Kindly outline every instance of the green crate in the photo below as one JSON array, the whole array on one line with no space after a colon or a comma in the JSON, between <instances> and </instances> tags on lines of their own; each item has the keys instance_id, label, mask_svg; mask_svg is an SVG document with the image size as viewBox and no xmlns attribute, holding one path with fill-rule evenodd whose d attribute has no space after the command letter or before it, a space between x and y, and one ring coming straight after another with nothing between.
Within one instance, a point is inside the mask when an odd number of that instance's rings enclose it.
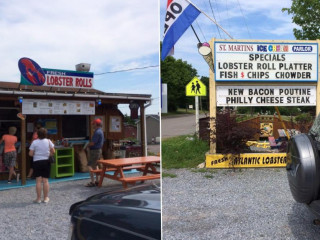
<instances>
[{"instance_id":1,"label":"green crate","mask_svg":"<svg viewBox=\"0 0 320 240\"><path fill-rule=\"evenodd\" d=\"M72 148L57 148L59 149L55 149L55 160L56 160L54 164L51 164L51 168L50 177L52 178L56 178L72 176L74 175L74 149Z\"/></svg>"}]
</instances>

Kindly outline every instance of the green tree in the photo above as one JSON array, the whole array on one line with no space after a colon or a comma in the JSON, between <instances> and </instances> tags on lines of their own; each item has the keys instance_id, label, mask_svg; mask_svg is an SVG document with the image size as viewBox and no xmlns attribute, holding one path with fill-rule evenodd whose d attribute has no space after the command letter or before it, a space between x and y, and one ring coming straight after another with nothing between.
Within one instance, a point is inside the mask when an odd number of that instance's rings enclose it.
<instances>
[{"instance_id":1,"label":"green tree","mask_svg":"<svg viewBox=\"0 0 320 240\"><path fill-rule=\"evenodd\" d=\"M161 79L162 83L168 83L168 111L175 111L179 107L183 108L190 104L194 104L194 98L186 97L185 88L188 83L197 75L197 70L192 67L192 65L187 63L187 62L180 59L176 60L174 57L170 56L163 61L161 61Z\"/></svg>"},{"instance_id":2,"label":"green tree","mask_svg":"<svg viewBox=\"0 0 320 240\"><path fill-rule=\"evenodd\" d=\"M135 120L131 119L131 117L126 114L124 114L124 122L131 125L136 125L136 124Z\"/></svg>"},{"instance_id":3,"label":"green tree","mask_svg":"<svg viewBox=\"0 0 320 240\"><path fill-rule=\"evenodd\" d=\"M320 0L292 0L292 4L290 8L283 8L282 11L293 15L292 22L296 24L302 28L300 29L293 28L294 36L299 40L313 40L320 39Z\"/></svg>"}]
</instances>

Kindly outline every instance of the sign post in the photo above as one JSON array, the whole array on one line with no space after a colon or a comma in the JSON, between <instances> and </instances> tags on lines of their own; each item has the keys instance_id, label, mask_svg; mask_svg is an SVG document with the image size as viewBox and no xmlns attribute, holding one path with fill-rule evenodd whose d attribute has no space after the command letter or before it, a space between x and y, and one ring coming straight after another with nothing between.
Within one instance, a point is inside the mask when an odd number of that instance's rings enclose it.
<instances>
[{"instance_id":1,"label":"sign post","mask_svg":"<svg viewBox=\"0 0 320 240\"><path fill-rule=\"evenodd\" d=\"M194 77L186 86L186 96L195 96L195 101L196 119L196 134L199 139L199 96L206 96L206 86L196 77Z\"/></svg>"},{"instance_id":2,"label":"sign post","mask_svg":"<svg viewBox=\"0 0 320 240\"><path fill-rule=\"evenodd\" d=\"M198 98L200 97L196 96L195 97L195 98L196 114L195 112L196 116L196 133L198 139L199 137L199 100Z\"/></svg>"}]
</instances>

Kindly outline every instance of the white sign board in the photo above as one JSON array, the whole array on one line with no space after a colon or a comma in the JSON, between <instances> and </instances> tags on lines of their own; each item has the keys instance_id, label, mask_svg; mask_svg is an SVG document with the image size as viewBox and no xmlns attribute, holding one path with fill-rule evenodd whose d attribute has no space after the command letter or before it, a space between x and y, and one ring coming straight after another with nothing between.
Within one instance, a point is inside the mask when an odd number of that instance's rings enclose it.
<instances>
[{"instance_id":1,"label":"white sign board","mask_svg":"<svg viewBox=\"0 0 320 240\"><path fill-rule=\"evenodd\" d=\"M43 68L43 70L45 74L45 81L43 85L43 86L56 87L62 87L81 88L92 88L93 86L93 82L94 76L92 72L81 72L65 70L49 69Z\"/></svg>"},{"instance_id":2,"label":"white sign board","mask_svg":"<svg viewBox=\"0 0 320 240\"><path fill-rule=\"evenodd\" d=\"M161 113L168 113L168 109L167 94L168 94L167 89L167 85L168 84L165 83L161 84Z\"/></svg>"},{"instance_id":3,"label":"white sign board","mask_svg":"<svg viewBox=\"0 0 320 240\"><path fill-rule=\"evenodd\" d=\"M217 86L217 106L273 106L316 106L316 86Z\"/></svg>"},{"instance_id":4,"label":"white sign board","mask_svg":"<svg viewBox=\"0 0 320 240\"><path fill-rule=\"evenodd\" d=\"M215 81L277 81L300 82L318 82L318 44L314 43L298 42L294 43L290 42L286 43L282 42L228 42L216 41L214 44L214 51Z\"/></svg>"},{"instance_id":5,"label":"white sign board","mask_svg":"<svg viewBox=\"0 0 320 240\"><path fill-rule=\"evenodd\" d=\"M95 101L79 101L63 100L59 100L29 99L23 99L22 108L22 114L40 115L38 114L45 115L95 115Z\"/></svg>"}]
</instances>

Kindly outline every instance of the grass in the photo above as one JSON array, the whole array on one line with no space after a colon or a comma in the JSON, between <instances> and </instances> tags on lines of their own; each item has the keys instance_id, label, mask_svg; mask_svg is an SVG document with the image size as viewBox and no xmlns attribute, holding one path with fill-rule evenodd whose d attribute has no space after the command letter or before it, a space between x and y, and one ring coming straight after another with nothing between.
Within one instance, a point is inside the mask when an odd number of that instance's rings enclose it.
<instances>
[{"instance_id":1,"label":"grass","mask_svg":"<svg viewBox=\"0 0 320 240\"><path fill-rule=\"evenodd\" d=\"M198 169L194 169L190 171L193 172L198 173L196 172L202 173L206 173L208 170L205 168L202 168Z\"/></svg>"},{"instance_id":2,"label":"grass","mask_svg":"<svg viewBox=\"0 0 320 240\"><path fill-rule=\"evenodd\" d=\"M148 156L157 156L157 154L152 152L148 152L150 151L147 152Z\"/></svg>"},{"instance_id":3,"label":"grass","mask_svg":"<svg viewBox=\"0 0 320 240\"><path fill-rule=\"evenodd\" d=\"M215 177L212 175L205 175L205 178L211 179Z\"/></svg>"},{"instance_id":4,"label":"grass","mask_svg":"<svg viewBox=\"0 0 320 240\"><path fill-rule=\"evenodd\" d=\"M175 168L173 169L184 168L193 168L205 161L205 154L209 149L208 143L201 140L196 140L193 136L187 135L176 137L162 140L162 167L166 169L170 169ZM187 140L192 138L194 140Z\"/></svg>"},{"instance_id":5,"label":"grass","mask_svg":"<svg viewBox=\"0 0 320 240\"><path fill-rule=\"evenodd\" d=\"M167 177L173 178L178 177L176 176L178 175L174 174L163 172L162 174L162 178Z\"/></svg>"}]
</instances>

